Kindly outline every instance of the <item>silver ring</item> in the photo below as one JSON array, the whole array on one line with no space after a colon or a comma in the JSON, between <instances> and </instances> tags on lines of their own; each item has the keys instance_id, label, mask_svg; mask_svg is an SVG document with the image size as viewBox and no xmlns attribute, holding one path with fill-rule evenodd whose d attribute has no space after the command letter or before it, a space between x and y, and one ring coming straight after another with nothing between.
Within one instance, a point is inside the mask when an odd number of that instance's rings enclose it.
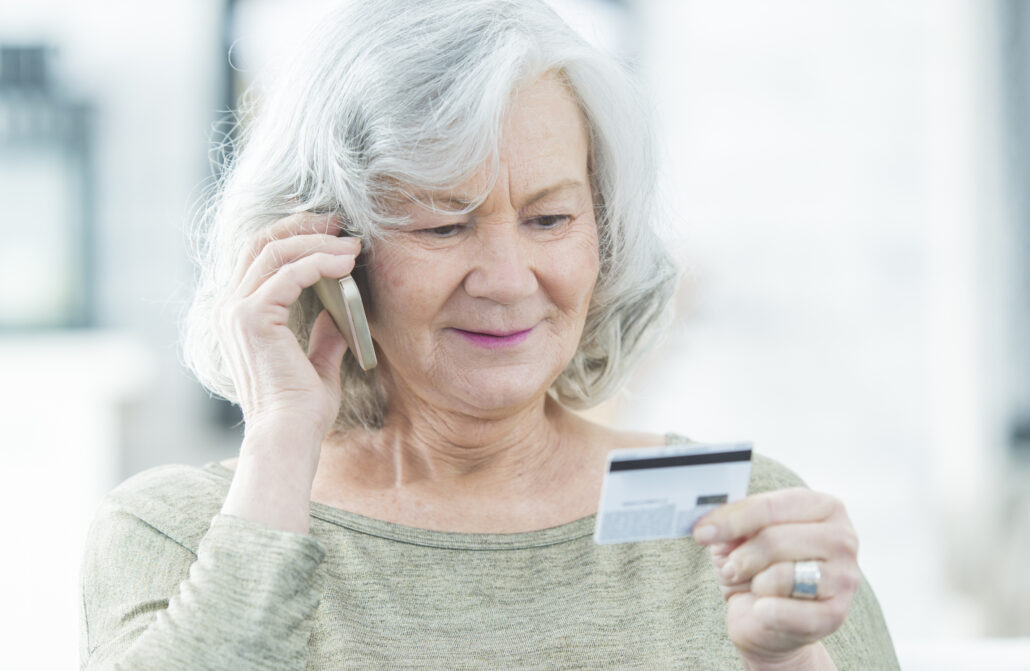
<instances>
[{"instance_id":1,"label":"silver ring","mask_svg":"<svg viewBox=\"0 0 1030 671\"><path fill-rule=\"evenodd\" d=\"M794 584L790 595L792 598L807 599L816 599L820 577L820 573L819 562L812 560L794 561Z\"/></svg>"}]
</instances>

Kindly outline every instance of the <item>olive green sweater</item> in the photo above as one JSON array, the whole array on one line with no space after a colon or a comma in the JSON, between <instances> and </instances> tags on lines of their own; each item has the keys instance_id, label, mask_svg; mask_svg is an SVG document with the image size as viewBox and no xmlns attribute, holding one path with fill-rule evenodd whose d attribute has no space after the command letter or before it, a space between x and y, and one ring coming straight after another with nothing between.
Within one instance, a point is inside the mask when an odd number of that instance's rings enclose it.
<instances>
[{"instance_id":1,"label":"olive green sweater","mask_svg":"<svg viewBox=\"0 0 1030 671\"><path fill-rule=\"evenodd\" d=\"M742 669L742 662L726 635L725 608L706 549L687 539L598 546L593 539L594 516L552 528L513 534L478 534L431 531L385 522L312 502L310 536L283 532L219 512L233 473L216 462L201 468L176 465L160 467L135 475L111 492L101 504L89 533L82 566L81 665L89 669L203 670L374 669ZM868 671L898 669L889 634L872 591L863 580L844 627L824 642L840 669ZM797 485L800 479L774 461L755 456L750 489L755 492Z\"/></svg>"}]
</instances>

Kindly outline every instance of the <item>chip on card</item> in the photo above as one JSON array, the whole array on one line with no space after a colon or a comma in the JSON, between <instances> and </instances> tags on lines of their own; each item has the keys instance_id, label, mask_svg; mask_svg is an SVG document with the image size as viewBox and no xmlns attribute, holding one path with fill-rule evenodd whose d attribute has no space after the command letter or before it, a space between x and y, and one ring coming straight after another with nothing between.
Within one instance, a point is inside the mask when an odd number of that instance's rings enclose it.
<instances>
[{"instance_id":1,"label":"chip on card","mask_svg":"<svg viewBox=\"0 0 1030 671\"><path fill-rule=\"evenodd\" d=\"M619 543L689 536L698 519L721 504L741 499L746 496L750 475L752 448L751 443L711 444L692 443L687 445L618 449L609 453L595 529L595 542L599 544Z\"/></svg>"}]
</instances>

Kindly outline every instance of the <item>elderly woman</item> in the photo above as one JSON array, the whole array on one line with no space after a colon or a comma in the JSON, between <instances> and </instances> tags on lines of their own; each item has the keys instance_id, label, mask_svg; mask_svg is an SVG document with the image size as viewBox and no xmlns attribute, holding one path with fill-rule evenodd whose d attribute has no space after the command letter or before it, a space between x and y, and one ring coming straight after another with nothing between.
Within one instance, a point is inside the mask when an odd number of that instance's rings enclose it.
<instances>
[{"instance_id":1,"label":"elderly woman","mask_svg":"<svg viewBox=\"0 0 1030 671\"><path fill-rule=\"evenodd\" d=\"M187 360L206 387L241 406L246 428L238 459L201 467L167 466L136 475L110 494L96 517L84 560L82 666L91 669L511 668L894 669L897 663L878 607L856 564L856 535L839 501L805 489L791 472L761 456L753 462L750 496L709 513L692 538L598 546L592 538L606 456L612 449L666 444L677 437L612 431L574 413L613 393L660 325L676 274L653 230L649 140L639 99L621 71L569 30L544 4L530 0L355 1L323 24L296 65L259 101L240 150L210 209L200 285L184 334ZM310 289L320 280L352 274L362 287L379 366L365 373ZM791 598L797 560L816 560L821 575L814 599Z\"/></svg>"}]
</instances>

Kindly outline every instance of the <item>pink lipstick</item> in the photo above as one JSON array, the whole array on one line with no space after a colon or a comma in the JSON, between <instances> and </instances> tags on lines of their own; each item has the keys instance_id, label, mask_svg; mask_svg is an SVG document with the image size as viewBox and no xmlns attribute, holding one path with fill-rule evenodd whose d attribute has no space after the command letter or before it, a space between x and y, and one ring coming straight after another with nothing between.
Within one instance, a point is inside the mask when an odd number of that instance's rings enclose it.
<instances>
[{"instance_id":1,"label":"pink lipstick","mask_svg":"<svg viewBox=\"0 0 1030 671\"><path fill-rule=\"evenodd\" d=\"M495 349L514 346L525 340L529 335L533 329L532 328L519 331L503 332L485 332L469 331L455 328L453 330L467 341L480 347L487 349Z\"/></svg>"}]
</instances>

